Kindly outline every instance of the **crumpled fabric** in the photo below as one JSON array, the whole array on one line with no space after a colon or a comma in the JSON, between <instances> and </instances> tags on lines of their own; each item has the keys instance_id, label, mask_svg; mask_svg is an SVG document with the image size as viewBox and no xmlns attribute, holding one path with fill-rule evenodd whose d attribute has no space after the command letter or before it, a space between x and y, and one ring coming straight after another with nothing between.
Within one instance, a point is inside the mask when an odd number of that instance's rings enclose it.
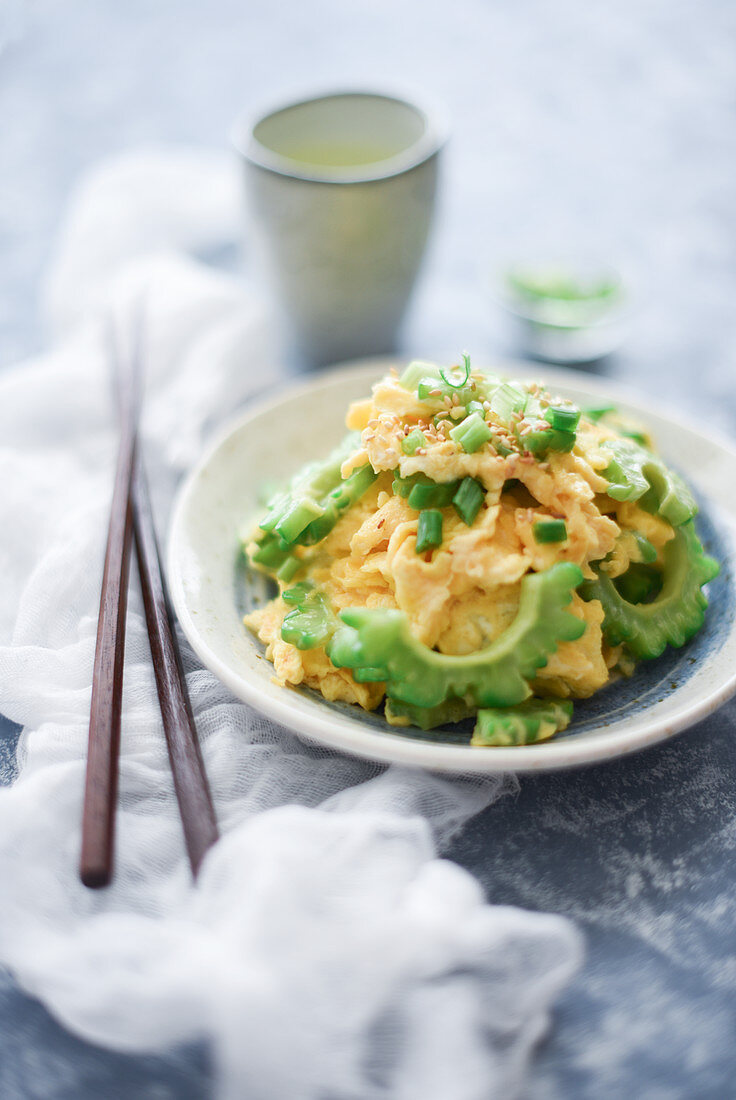
<instances>
[{"instance_id":1,"label":"crumpled fabric","mask_svg":"<svg viewBox=\"0 0 736 1100\"><path fill-rule=\"evenodd\" d=\"M308 745L231 696L182 643L187 680L222 834L194 885L189 874L161 724L137 580L133 571L128 617L115 879L109 889L93 892L79 884L77 868L95 631L116 440L104 320L109 311L124 328L141 296L146 303L144 451L161 532L178 479L200 450L209 431L268 379L277 379L267 314L246 285L195 263L181 251L237 235L234 166L217 158L182 151L128 155L84 180L73 202L47 285L56 341L50 353L3 373L0 386L0 711L23 726L17 780L0 794L0 962L70 1030L102 1046L142 1053L201 1038L211 1042L219 1097L322 1100L482 1100L518 1096L554 1001L581 961L580 935L564 918L487 904L474 877L438 854L475 814L516 788L514 778L450 778L393 766L385 768Z\"/></svg>"}]
</instances>

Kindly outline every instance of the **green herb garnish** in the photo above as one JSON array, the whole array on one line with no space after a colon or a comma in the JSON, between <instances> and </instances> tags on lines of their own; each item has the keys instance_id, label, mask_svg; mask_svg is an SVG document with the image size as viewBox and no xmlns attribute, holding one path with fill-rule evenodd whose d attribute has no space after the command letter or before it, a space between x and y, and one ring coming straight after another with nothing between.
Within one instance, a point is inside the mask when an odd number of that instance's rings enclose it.
<instances>
[{"instance_id":1,"label":"green herb garnish","mask_svg":"<svg viewBox=\"0 0 736 1100\"><path fill-rule=\"evenodd\" d=\"M426 509L420 513L417 532L416 549L417 555L440 545L442 541L443 518L441 512L436 509Z\"/></svg>"},{"instance_id":2,"label":"green herb garnish","mask_svg":"<svg viewBox=\"0 0 736 1100\"><path fill-rule=\"evenodd\" d=\"M541 544L555 543L567 540L567 531L565 521L561 519L549 519L547 520L539 520L533 523L533 532L535 540Z\"/></svg>"},{"instance_id":3,"label":"green herb garnish","mask_svg":"<svg viewBox=\"0 0 736 1100\"><path fill-rule=\"evenodd\" d=\"M464 374L460 381L453 381L445 372L444 368L440 368L439 373L442 380L452 389L460 389L467 384L471 373L471 367L470 356L464 352L462 354Z\"/></svg>"}]
</instances>

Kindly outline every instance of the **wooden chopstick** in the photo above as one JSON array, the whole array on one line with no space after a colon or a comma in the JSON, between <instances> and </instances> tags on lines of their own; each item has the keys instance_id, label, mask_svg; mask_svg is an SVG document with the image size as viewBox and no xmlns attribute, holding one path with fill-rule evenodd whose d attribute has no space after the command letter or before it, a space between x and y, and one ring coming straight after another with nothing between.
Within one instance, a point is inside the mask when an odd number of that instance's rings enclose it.
<instances>
[{"instance_id":1,"label":"wooden chopstick","mask_svg":"<svg viewBox=\"0 0 736 1100\"><path fill-rule=\"evenodd\" d=\"M138 318L133 355L122 367L112 331L108 333L120 409L120 438L103 578L93 679L87 769L82 829L81 880L88 887L102 887L111 881L114 858L114 833L121 720L125 629L131 539L135 530L138 565L160 707L189 861L195 878L207 849L218 839L218 829L187 690L156 535L146 478L137 450L137 428L140 399L140 354L141 322Z\"/></svg>"},{"instance_id":2,"label":"wooden chopstick","mask_svg":"<svg viewBox=\"0 0 736 1100\"><path fill-rule=\"evenodd\" d=\"M120 437L104 565L93 673L87 763L83 810L80 876L84 885L95 888L107 885L111 879L114 854L114 831L120 736L128 579L132 530L132 511L129 503L135 460L139 406L141 321L139 316L136 327L133 351L128 368L120 379Z\"/></svg>"},{"instance_id":3,"label":"wooden chopstick","mask_svg":"<svg viewBox=\"0 0 736 1100\"><path fill-rule=\"evenodd\" d=\"M132 490L133 515L138 564L149 638L163 724L187 850L192 872L196 876L205 853L218 838L217 824L181 663L181 658L173 622L173 614L162 568L145 472L139 459L134 475Z\"/></svg>"}]
</instances>

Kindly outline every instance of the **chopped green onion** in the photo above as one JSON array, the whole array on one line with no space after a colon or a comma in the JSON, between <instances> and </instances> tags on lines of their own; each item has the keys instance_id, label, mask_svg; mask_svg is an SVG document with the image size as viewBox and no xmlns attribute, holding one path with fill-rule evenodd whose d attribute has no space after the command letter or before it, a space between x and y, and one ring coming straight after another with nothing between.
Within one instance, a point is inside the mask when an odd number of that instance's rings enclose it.
<instances>
[{"instance_id":1,"label":"chopped green onion","mask_svg":"<svg viewBox=\"0 0 736 1100\"><path fill-rule=\"evenodd\" d=\"M286 583L290 582L304 565L304 561L294 555L290 555L276 571L276 575L278 579Z\"/></svg>"},{"instance_id":2,"label":"chopped green onion","mask_svg":"<svg viewBox=\"0 0 736 1100\"><path fill-rule=\"evenodd\" d=\"M408 364L399 379L399 384L404 388L410 391L415 390L421 381L430 378L434 375L437 383L437 369L435 365L426 361L414 360Z\"/></svg>"},{"instance_id":3,"label":"chopped green onion","mask_svg":"<svg viewBox=\"0 0 736 1100\"><path fill-rule=\"evenodd\" d=\"M306 496L294 500L290 507L285 511L273 530L288 544L292 544L312 521L324 515L325 510L319 503Z\"/></svg>"},{"instance_id":4,"label":"chopped green onion","mask_svg":"<svg viewBox=\"0 0 736 1100\"><path fill-rule=\"evenodd\" d=\"M401 440L401 449L405 455L413 456L416 452L418 448L425 446L427 441L423 432L418 428L414 428Z\"/></svg>"},{"instance_id":5,"label":"chopped green onion","mask_svg":"<svg viewBox=\"0 0 736 1100\"><path fill-rule=\"evenodd\" d=\"M396 475L393 484L393 490L395 494L408 500L409 505L417 510L421 510L428 507L444 507L450 504L459 484L457 480L444 483L437 483L423 473L418 473L405 478Z\"/></svg>"},{"instance_id":6,"label":"chopped green onion","mask_svg":"<svg viewBox=\"0 0 736 1100\"><path fill-rule=\"evenodd\" d=\"M426 481L418 481L412 488L408 497L409 506L420 511L426 508L440 508L449 505L452 501L457 489L457 480L445 483L438 483L428 480Z\"/></svg>"},{"instance_id":7,"label":"chopped green onion","mask_svg":"<svg viewBox=\"0 0 736 1100\"><path fill-rule=\"evenodd\" d=\"M576 433L548 427L545 421L532 422L532 430L523 434L517 431L517 437L522 448L541 459L551 450L564 453L572 450L576 441ZM544 423L544 427L538 426Z\"/></svg>"},{"instance_id":8,"label":"chopped green onion","mask_svg":"<svg viewBox=\"0 0 736 1100\"><path fill-rule=\"evenodd\" d=\"M452 500L453 505L459 516L467 526L472 526L483 503L485 491L478 481L470 477L465 477L461 483Z\"/></svg>"},{"instance_id":9,"label":"chopped green onion","mask_svg":"<svg viewBox=\"0 0 736 1100\"><path fill-rule=\"evenodd\" d=\"M539 419L547 420L546 412L548 408L543 405L539 397L534 394L528 393L523 411L524 413L524 418L528 420Z\"/></svg>"},{"instance_id":10,"label":"chopped green onion","mask_svg":"<svg viewBox=\"0 0 736 1100\"><path fill-rule=\"evenodd\" d=\"M260 565L267 569L272 570L279 568L290 555L280 544L281 540L276 536L269 533L260 539L256 550L252 556L253 563Z\"/></svg>"},{"instance_id":11,"label":"chopped green onion","mask_svg":"<svg viewBox=\"0 0 736 1100\"><path fill-rule=\"evenodd\" d=\"M392 487L394 494L407 499L415 482L410 478L404 479L397 474L393 480Z\"/></svg>"},{"instance_id":12,"label":"chopped green onion","mask_svg":"<svg viewBox=\"0 0 736 1100\"><path fill-rule=\"evenodd\" d=\"M323 499L323 514L311 521L296 538L296 542L303 545L314 545L322 540L333 528L342 514L364 494L375 482L377 475L370 465L367 464L355 470Z\"/></svg>"},{"instance_id":13,"label":"chopped green onion","mask_svg":"<svg viewBox=\"0 0 736 1100\"><path fill-rule=\"evenodd\" d=\"M567 531L565 521L561 519L549 519L547 520L539 520L533 523L533 532L535 540L541 544L561 542L567 540Z\"/></svg>"},{"instance_id":14,"label":"chopped green onion","mask_svg":"<svg viewBox=\"0 0 736 1100\"><path fill-rule=\"evenodd\" d=\"M443 518L441 512L436 509L428 509L421 512L419 516L416 545L416 553L420 554L429 549L439 546L442 541Z\"/></svg>"},{"instance_id":15,"label":"chopped green onion","mask_svg":"<svg viewBox=\"0 0 736 1100\"><path fill-rule=\"evenodd\" d=\"M464 363L464 375L460 381L454 381L445 373L444 369L440 368L440 376L445 383L452 389L460 389L468 382L471 372L470 356L465 352L461 355Z\"/></svg>"},{"instance_id":16,"label":"chopped green onion","mask_svg":"<svg viewBox=\"0 0 736 1100\"><path fill-rule=\"evenodd\" d=\"M581 415L581 411L577 407L571 406L550 406L545 411L545 418L553 428L565 431L572 432L577 428Z\"/></svg>"},{"instance_id":17,"label":"chopped green onion","mask_svg":"<svg viewBox=\"0 0 736 1100\"><path fill-rule=\"evenodd\" d=\"M450 437L456 442L460 444L465 452L470 454L475 452L492 438L493 434L487 423L478 413L474 412L459 423L449 432Z\"/></svg>"},{"instance_id":18,"label":"chopped green onion","mask_svg":"<svg viewBox=\"0 0 736 1100\"><path fill-rule=\"evenodd\" d=\"M437 399L441 397L441 385L438 379L425 378L418 384L417 393L419 400L424 401L428 399Z\"/></svg>"},{"instance_id":19,"label":"chopped green onion","mask_svg":"<svg viewBox=\"0 0 736 1100\"><path fill-rule=\"evenodd\" d=\"M510 426L513 412L523 412L526 406L528 395L509 383L503 383L493 394L490 400L491 410L508 426Z\"/></svg>"}]
</instances>

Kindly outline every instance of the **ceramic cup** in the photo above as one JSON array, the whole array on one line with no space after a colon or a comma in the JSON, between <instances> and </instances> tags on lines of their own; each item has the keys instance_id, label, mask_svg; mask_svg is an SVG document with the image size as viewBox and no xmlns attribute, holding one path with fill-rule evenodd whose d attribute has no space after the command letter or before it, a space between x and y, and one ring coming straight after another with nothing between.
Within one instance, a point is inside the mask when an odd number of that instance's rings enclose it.
<instances>
[{"instance_id":1,"label":"ceramic cup","mask_svg":"<svg viewBox=\"0 0 736 1100\"><path fill-rule=\"evenodd\" d=\"M342 91L313 96L264 113L235 127L234 143L244 162L250 230L259 264L267 277L303 358L313 366L392 350L425 250L435 202L439 155L448 131L442 113L391 95L362 91Z\"/></svg>"}]
</instances>

